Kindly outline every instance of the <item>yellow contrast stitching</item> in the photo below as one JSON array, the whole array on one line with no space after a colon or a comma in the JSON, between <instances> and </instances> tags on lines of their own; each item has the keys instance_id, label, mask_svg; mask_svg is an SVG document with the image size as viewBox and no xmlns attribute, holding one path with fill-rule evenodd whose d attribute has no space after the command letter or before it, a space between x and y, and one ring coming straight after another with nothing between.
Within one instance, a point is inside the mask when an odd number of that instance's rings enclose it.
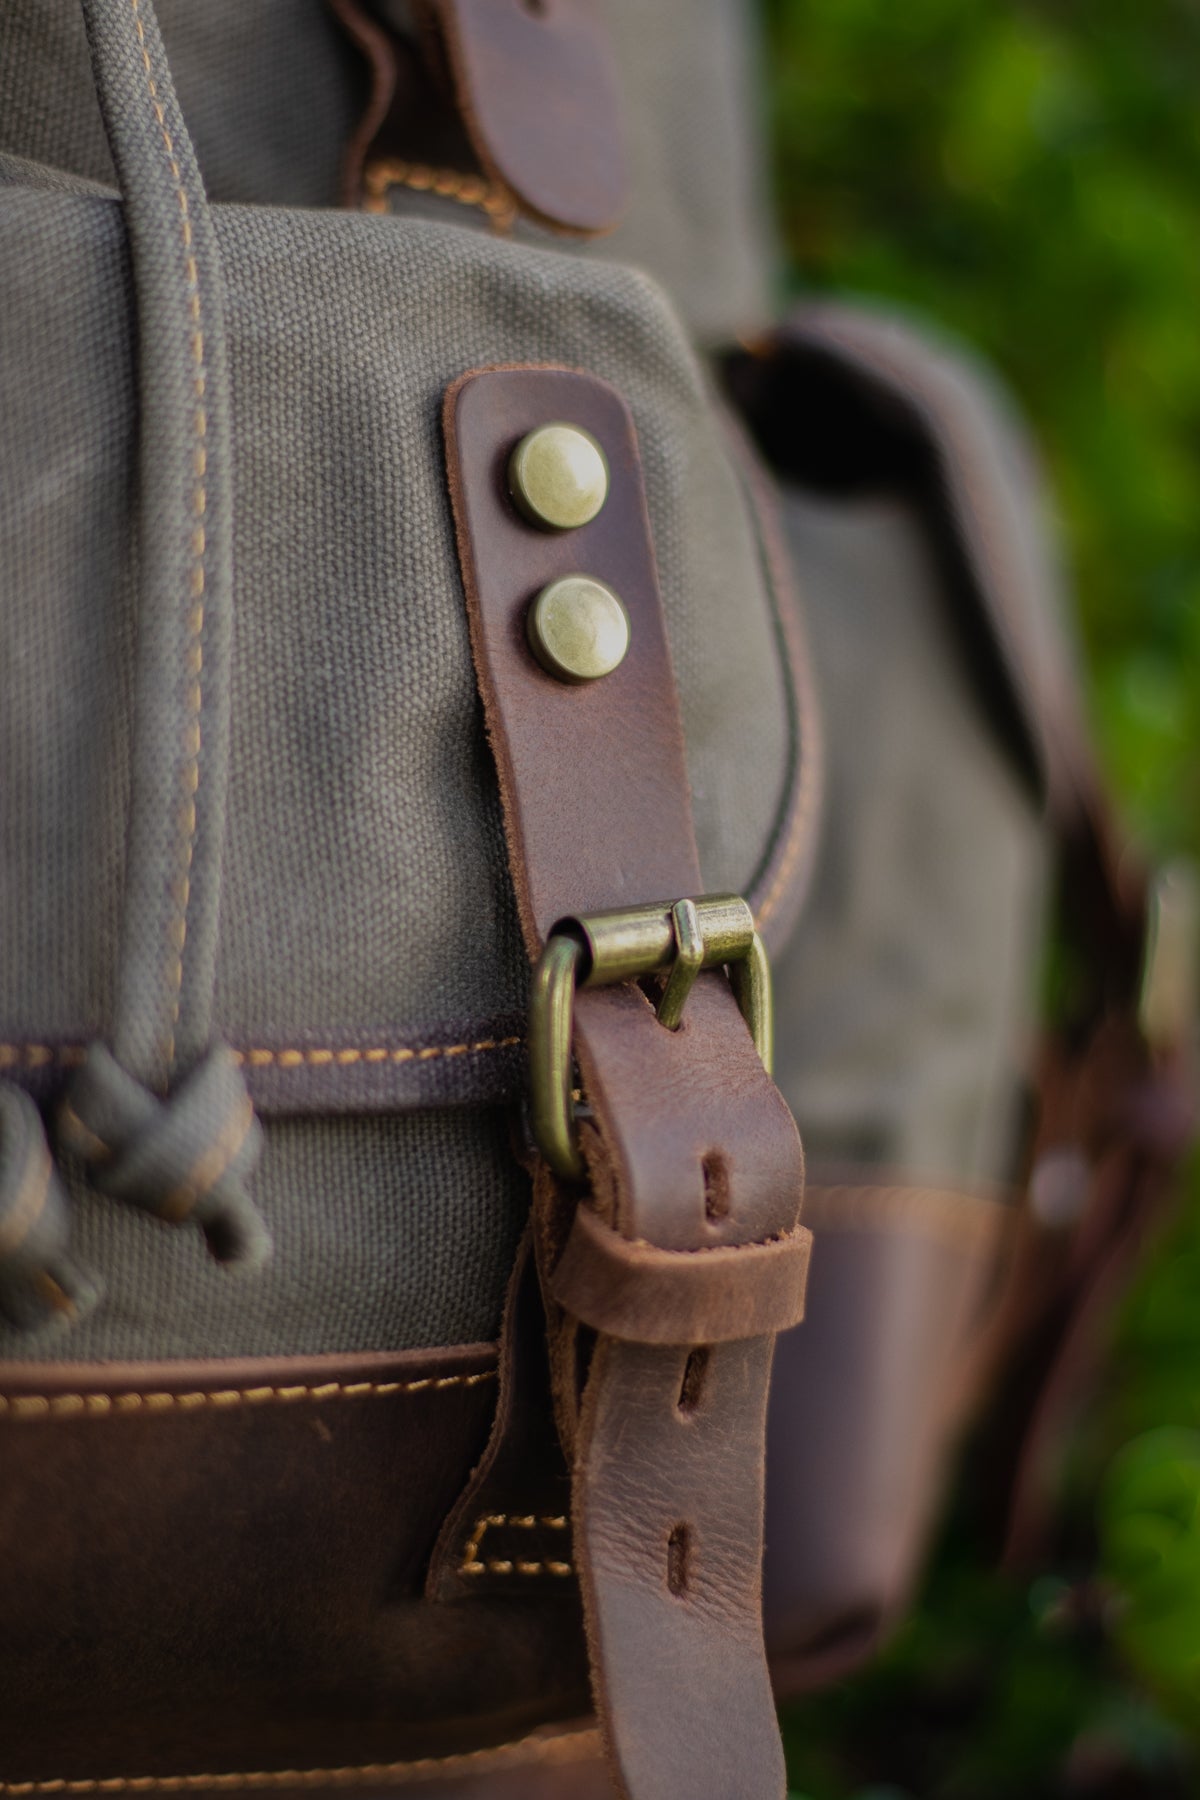
<instances>
[{"instance_id":1,"label":"yellow contrast stitching","mask_svg":"<svg viewBox=\"0 0 1200 1800\"><path fill-rule=\"evenodd\" d=\"M349 1067L364 1062L371 1064L400 1064L488 1052L519 1046L524 1040L519 1034L497 1039L491 1038L423 1048L351 1047L287 1048L280 1049L254 1048L232 1053L239 1064L260 1067L298 1068L306 1066L325 1067ZM86 1051L83 1045L50 1046L38 1043L0 1043L0 1071L22 1067L34 1069L52 1066L77 1067L85 1060Z\"/></svg>"},{"instance_id":2,"label":"yellow contrast stitching","mask_svg":"<svg viewBox=\"0 0 1200 1800\"><path fill-rule=\"evenodd\" d=\"M477 175L393 159L383 159L367 164L363 177L366 194L363 204L366 212L387 213L387 192L392 185L400 185L417 192L427 192L481 209L498 228L508 229L515 221L517 209L510 193L500 185Z\"/></svg>"},{"instance_id":3,"label":"yellow contrast stitching","mask_svg":"<svg viewBox=\"0 0 1200 1800\"><path fill-rule=\"evenodd\" d=\"M529 1762L560 1763L582 1761L598 1754L599 1738L594 1729L550 1737L521 1739L512 1743L443 1757L427 1757L410 1761L319 1769L80 1779L59 1779L0 1782L0 1794L14 1796L135 1792L219 1790L247 1787L261 1789L302 1786L350 1787L385 1780L401 1786L424 1777L428 1772L488 1763L497 1768Z\"/></svg>"},{"instance_id":4,"label":"yellow contrast stitching","mask_svg":"<svg viewBox=\"0 0 1200 1800\"><path fill-rule=\"evenodd\" d=\"M191 331L190 336L194 396L191 510L195 521L189 545L193 560L187 628L186 666L189 678L185 701L188 717L183 736L184 759L180 771L181 796L175 820L179 834L179 873L169 890L175 913L171 924L168 976L173 994L170 1024L163 1048L168 1068L174 1063L176 1034L182 998L183 954L187 933L190 884L197 824L195 797L198 789L201 730L205 569L206 468L207 464L206 365L197 265L193 249L193 232L181 170L155 82L137 0L130 0L151 104L160 131L178 202Z\"/></svg>"},{"instance_id":5,"label":"yellow contrast stitching","mask_svg":"<svg viewBox=\"0 0 1200 1800\"><path fill-rule=\"evenodd\" d=\"M569 1520L564 1516L547 1516L492 1514L479 1517L465 1548L458 1573L464 1577L485 1574L537 1576L544 1573L560 1577L573 1574L573 1565L568 1561L547 1559L531 1560L500 1558L484 1558L481 1553L484 1539L488 1530L497 1527L532 1529L540 1527L561 1531L567 1530Z\"/></svg>"},{"instance_id":6,"label":"yellow contrast stitching","mask_svg":"<svg viewBox=\"0 0 1200 1800\"><path fill-rule=\"evenodd\" d=\"M484 1053L520 1045L524 1041L519 1034L498 1039L487 1039L413 1049L378 1047L364 1048L288 1048L277 1050L253 1048L243 1052L234 1052L236 1059L253 1067L274 1066L287 1069L305 1066L351 1066L361 1062L403 1064L412 1061L427 1061L440 1058L452 1058L471 1053Z\"/></svg>"},{"instance_id":7,"label":"yellow contrast stitching","mask_svg":"<svg viewBox=\"0 0 1200 1800\"><path fill-rule=\"evenodd\" d=\"M332 1382L317 1384L192 1391L179 1393L155 1392L116 1394L89 1392L60 1394L0 1395L0 1417L22 1420L67 1416L102 1416L142 1411L225 1409L236 1407L381 1397L474 1386L497 1378L495 1368L473 1373L399 1381Z\"/></svg>"}]
</instances>

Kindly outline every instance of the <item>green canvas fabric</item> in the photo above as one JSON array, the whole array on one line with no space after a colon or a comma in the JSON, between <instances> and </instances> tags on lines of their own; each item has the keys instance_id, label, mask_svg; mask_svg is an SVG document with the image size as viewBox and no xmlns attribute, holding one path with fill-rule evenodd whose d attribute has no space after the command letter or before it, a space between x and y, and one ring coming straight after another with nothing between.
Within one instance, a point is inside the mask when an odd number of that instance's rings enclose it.
<instances>
[{"instance_id":1,"label":"green canvas fabric","mask_svg":"<svg viewBox=\"0 0 1200 1800\"><path fill-rule=\"evenodd\" d=\"M332 121L311 160L234 155L302 119L288 69L296 44L355 84L316 7L284 7L298 24L252 110L238 100L242 73L266 61L258 24L208 36L213 10L162 9L204 175L227 199L211 212L224 280L234 514L230 764L213 999L215 1029L242 1044L429 1032L521 1011L527 991L490 756L481 729L442 463L438 413L447 383L470 367L507 360L581 365L615 383L631 406L641 442L707 888L746 890L771 847L795 748L764 564L708 381L688 335L732 328L766 264L727 238L707 245L718 286L707 288L699 224L709 203L755 234L751 151L723 159L735 188L711 198L693 72L727 65L698 39L670 70L670 6L647 25L634 128L655 141L655 81L676 78L682 95L655 193L688 171L677 223L581 252L498 240L456 220L333 213L323 181L353 107L315 109ZM1042 822L963 667L923 528L896 501L791 494L785 512L825 718L829 787L815 895L780 972L780 1073L816 1165L847 1159L942 1182L1004 1178L1028 1041L1046 859ZM0 22L0 301L0 407L6 422L0 524L0 1044L82 1040L112 1027L125 877L134 695L138 413L133 273L73 14L15 0ZM273 1119L253 1192L276 1241L273 1262L243 1283L220 1271L192 1233L173 1233L102 1198L71 1168L75 1251L103 1280L106 1299L68 1336L0 1335L0 1355L66 1359L271 1354L439 1345L493 1336L527 1196L499 1113L461 1110L408 1117ZM1048 616L1052 586L1036 556L1029 603ZM738 9L713 3L704 22L734 34ZM615 256L631 245L676 295ZM746 293L708 304L735 264Z\"/></svg>"},{"instance_id":2,"label":"green canvas fabric","mask_svg":"<svg viewBox=\"0 0 1200 1800\"><path fill-rule=\"evenodd\" d=\"M439 415L443 390L465 368L509 358L588 366L620 387L637 423L684 717L705 878L712 889L748 887L776 831L793 746L760 553L706 385L667 302L641 274L414 220L227 206L213 210L226 284L235 495L236 612L227 831L214 1008L217 1029L241 1042L432 1027L521 1010L526 990L492 768L479 717L441 457ZM109 1027L121 903L131 738L136 427L130 271L118 204L28 188L15 181L0 192L0 254L7 311L27 322L0 356L0 390L16 479L5 484L0 536L5 582L0 810L3 1041L73 1039ZM197 1241L188 1292L175 1289L178 1249L140 1267L136 1297L125 1285L140 1225L89 1195L78 1206L108 1221L98 1272L116 1295L54 1354L243 1354L312 1342L280 1214L332 1204L320 1163L299 1183L269 1146L254 1191L280 1242L249 1303L220 1289ZM482 1284L473 1302L418 1257L406 1292L421 1303L398 1317L384 1258L342 1347L465 1341L495 1328L512 1246L514 1175L496 1177L490 1125L450 1115L442 1126L451 1160L475 1141L475 1182L499 1180ZM462 1178L432 1185L412 1174L448 1267L459 1257ZM350 1251L321 1270L331 1294L360 1280ZM395 1187L396 1169L380 1165L371 1197L339 1192L338 1203L361 1208ZM45 1354L28 1340L4 1342L14 1354ZM313 1157L339 1134L314 1130Z\"/></svg>"},{"instance_id":3,"label":"green canvas fabric","mask_svg":"<svg viewBox=\"0 0 1200 1800\"><path fill-rule=\"evenodd\" d=\"M613 234L593 244L572 245L530 225L518 228L520 239L584 258L637 264L669 290L693 334L713 343L763 326L770 318L774 255L758 131L755 8L743 0L606 0L605 17L618 65L633 196L628 214ZM181 105L210 201L329 208L339 203L343 147L367 105L367 66L320 0L159 0L157 12ZM114 171L96 102L78 6L34 0L6 0L0 11L0 149L111 186ZM467 224L462 207L397 193L399 209Z\"/></svg>"}]
</instances>

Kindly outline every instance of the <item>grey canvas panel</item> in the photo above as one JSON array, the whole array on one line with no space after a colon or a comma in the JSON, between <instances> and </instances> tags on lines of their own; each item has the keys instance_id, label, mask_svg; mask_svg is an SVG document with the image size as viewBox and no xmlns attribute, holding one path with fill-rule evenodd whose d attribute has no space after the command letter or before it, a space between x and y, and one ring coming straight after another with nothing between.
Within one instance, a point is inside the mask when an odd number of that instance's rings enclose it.
<instances>
[{"instance_id":1,"label":"grey canvas panel","mask_svg":"<svg viewBox=\"0 0 1200 1800\"><path fill-rule=\"evenodd\" d=\"M233 405L237 611L227 861L218 969L217 1024L238 1041L400 1024L419 1032L446 1019L490 1018L521 1008L525 988L489 758L478 718L436 424L444 386L466 367L508 357L588 366L621 387L638 425L684 716L705 876L712 887L747 887L775 827L789 755L787 710L767 595L747 515L699 374L662 299L635 273L501 244L447 227L340 214L291 214L216 209L226 274ZM4 713L3 864L5 1036L66 1036L106 1020L128 754L133 398L127 268L118 208L10 188L0 198L0 227L13 304L39 323L35 341L12 344L1 375L17 484L7 483L1 529L14 592L3 613L4 668L20 695ZM62 901L31 908L62 842L87 844L83 873L64 868Z\"/></svg>"},{"instance_id":2,"label":"grey canvas panel","mask_svg":"<svg viewBox=\"0 0 1200 1800\"><path fill-rule=\"evenodd\" d=\"M613 236L593 245L564 246L568 253L641 265L672 292L690 329L713 342L767 322L773 255L757 131L755 10L747 0L607 0L605 9L620 72L634 199L629 215ZM160 0L157 10L180 101L210 199L315 208L337 204L342 150L366 103L366 67L319 0ZM37 0L6 0L0 11L0 149L111 185L115 178L93 90L78 6ZM544 246L547 234L522 226L521 236Z\"/></svg>"},{"instance_id":3,"label":"grey canvas panel","mask_svg":"<svg viewBox=\"0 0 1200 1800\"><path fill-rule=\"evenodd\" d=\"M1010 1179L1033 1041L1039 946L1043 941L1049 848L1041 815L975 700L951 625L941 573L917 514L900 500L884 497L829 499L792 488L785 496L786 529L803 582L825 728L827 786L823 837L801 931L777 966L777 1078L800 1123L810 1170L864 1164L950 1187Z\"/></svg>"},{"instance_id":4,"label":"grey canvas panel","mask_svg":"<svg viewBox=\"0 0 1200 1800\"><path fill-rule=\"evenodd\" d=\"M254 1274L231 1273L208 1256L197 1233L176 1230L97 1193L70 1171L71 1252L102 1286L99 1304L71 1328L21 1332L0 1320L0 1361L90 1361L330 1353L424 1347L492 1340L498 1333L504 1291L528 1208L527 1181L511 1153L508 1114L481 1110L273 1122L252 1189L275 1244L272 1259Z\"/></svg>"},{"instance_id":5,"label":"grey canvas panel","mask_svg":"<svg viewBox=\"0 0 1200 1800\"><path fill-rule=\"evenodd\" d=\"M337 204L341 148L358 118L366 89L361 61L319 0L164 0L156 8L180 102L210 198L308 207ZM6 0L0 11L0 148L112 187L115 175L95 93L80 10L73 0Z\"/></svg>"},{"instance_id":6,"label":"grey canvas panel","mask_svg":"<svg viewBox=\"0 0 1200 1800\"><path fill-rule=\"evenodd\" d=\"M311 1042L315 1033L362 1043L376 1026L430 1033L445 1021L511 1015L526 993L490 759L482 737L442 470L438 417L445 385L466 367L505 358L587 365L621 388L638 426L684 719L706 885L747 888L773 841L793 764L793 728L759 548L706 386L667 304L642 276L445 227L353 215L219 208L214 212L225 273L232 403L236 603L230 790L215 1013L217 1027L243 1044ZM25 325L0 351L9 468L0 503L0 686L0 919L0 1039L40 1043L108 1030L123 874L131 734L136 418L130 274L118 204L14 185L0 191L0 258L7 306ZM494 1126L459 1116L420 1126L443 1155L436 1181L395 1122L274 1129L254 1193L278 1240L275 1260L251 1292L211 1264L195 1234L173 1235L77 1189L77 1250L109 1295L77 1335L4 1343L15 1354L47 1357L241 1354L473 1341L497 1329L521 1182L496 1153ZM367 1247L411 1207L422 1229L401 1234L405 1279ZM451 1278L471 1237L470 1279ZM343 1229L346 1214L366 1221L365 1237Z\"/></svg>"}]
</instances>

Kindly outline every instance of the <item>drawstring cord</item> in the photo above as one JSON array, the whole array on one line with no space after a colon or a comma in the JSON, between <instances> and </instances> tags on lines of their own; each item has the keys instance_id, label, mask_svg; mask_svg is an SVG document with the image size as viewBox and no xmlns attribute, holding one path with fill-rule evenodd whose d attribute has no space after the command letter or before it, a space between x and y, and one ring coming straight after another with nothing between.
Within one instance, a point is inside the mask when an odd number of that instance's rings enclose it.
<instances>
[{"instance_id":1,"label":"drawstring cord","mask_svg":"<svg viewBox=\"0 0 1200 1800\"><path fill-rule=\"evenodd\" d=\"M150 0L81 0L98 97L120 185L136 293L140 416L139 596L130 813L112 1039L91 1046L62 1106L57 1141L83 1161L98 1188L166 1220L200 1225L213 1254L230 1265L255 1266L269 1253L269 1236L245 1189L262 1145L240 1068L211 1032L227 787L232 616L232 490L222 268L196 159L179 110ZM84 1307L92 1293L66 1257L66 1209L35 1108L11 1086L0 1087L0 1310L20 1321Z\"/></svg>"}]
</instances>

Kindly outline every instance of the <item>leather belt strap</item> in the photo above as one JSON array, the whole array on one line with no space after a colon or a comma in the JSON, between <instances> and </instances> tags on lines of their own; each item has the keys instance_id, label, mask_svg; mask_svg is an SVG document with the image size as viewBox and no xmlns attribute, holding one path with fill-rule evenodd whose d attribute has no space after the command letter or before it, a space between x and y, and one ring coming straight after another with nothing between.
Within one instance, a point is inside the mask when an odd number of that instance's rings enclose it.
<instances>
[{"instance_id":1,"label":"leather belt strap","mask_svg":"<svg viewBox=\"0 0 1200 1800\"><path fill-rule=\"evenodd\" d=\"M678 1030L665 1029L634 982L576 993L575 1046L588 1113L580 1141L588 1172L587 1193L539 1165L535 1175L536 1231L551 1337L556 1412L573 1474L573 1524L597 1706L620 1791L641 1800L707 1800L782 1795L784 1770L761 1637L760 1602L765 1411L774 1326L800 1314L807 1234L797 1227L804 1168L794 1121L763 1067L723 973L700 974ZM445 408L448 466L477 674L500 781L512 872L528 951L535 958L559 917L701 893L678 705L655 570L634 425L623 400L604 383L574 371L511 367L469 373L449 390ZM529 601L549 582L575 573L598 578L618 593L631 619L630 651L616 670L583 686L556 681L529 653L524 626ZM554 534L527 524L507 497L505 466L524 434L551 421L583 426L602 447L610 473L608 500L590 524Z\"/></svg>"}]
</instances>

